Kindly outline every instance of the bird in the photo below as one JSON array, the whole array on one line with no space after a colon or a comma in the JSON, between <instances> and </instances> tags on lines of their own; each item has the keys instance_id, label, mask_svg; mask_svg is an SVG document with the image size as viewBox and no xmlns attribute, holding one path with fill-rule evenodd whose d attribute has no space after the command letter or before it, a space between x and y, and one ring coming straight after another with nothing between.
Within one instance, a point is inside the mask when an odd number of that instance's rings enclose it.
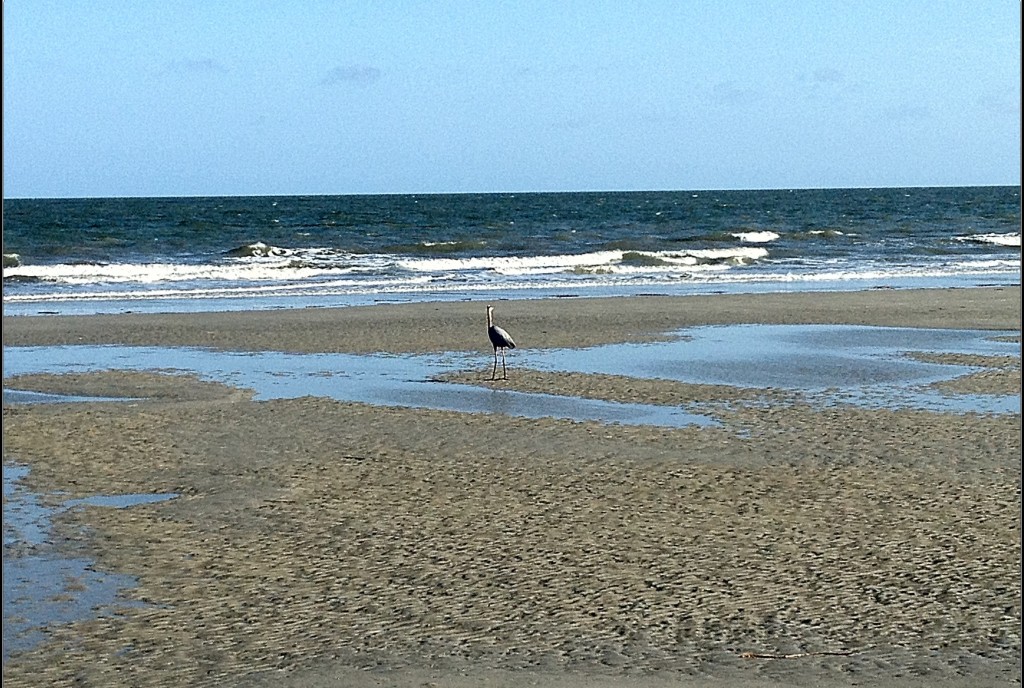
<instances>
[{"instance_id":1,"label":"bird","mask_svg":"<svg viewBox=\"0 0 1024 688\"><path fill-rule=\"evenodd\" d=\"M489 339L494 349L494 366L492 370L492 380L496 380L496 373L499 348L501 351L502 364L503 372L503 379L507 379L507 372L505 362L505 350L515 348L516 344L508 332L493 323L493 307L489 304L486 309L487 313L487 331Z\"/></svg>"}]
</instances>

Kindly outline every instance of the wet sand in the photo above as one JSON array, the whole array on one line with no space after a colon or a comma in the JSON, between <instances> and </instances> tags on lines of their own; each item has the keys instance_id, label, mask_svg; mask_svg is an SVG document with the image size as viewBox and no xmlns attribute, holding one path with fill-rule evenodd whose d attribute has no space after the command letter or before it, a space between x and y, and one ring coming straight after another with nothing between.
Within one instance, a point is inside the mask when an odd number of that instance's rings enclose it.
<instances>
[{"instance_id":1,"label":"wet sand","mask_svg":"<svg viewBox=\"0 0 1024 688\"><path fill-rule=\"evenodd\" d=\"M481 349L481 368L463 375L482 384L659 403L701 402L722 422L721 427L670 429L374 407L315 398L255 402L243 391L156 372L33 377L18 385L43 391L146 397L134 402L4 407L4 461L31 465L27 485L40 493L67 492L60 499L98 494L179 493L177 500L120 510L91 508L67 512L60 523L69 550L89 552L103 569L139 575L139 586L126 594L149 605L51 630L52 642L10 659L2 677L12 685L559 686L857 685L918 686L1019 685L1021 678L1021 415L949 414L815 406L788 392L520 371L508 382L490 383L490 350L482 334L483 303L459 303L270 313L4 318L4 346L61 343L183 344L245 350L414 352ZM688 325L726 323L843 323L1020 331L1020 290L1010 289L497 302L497 317L525 347L647 340ZM959 391L1019 393L1019 362L1002 360Z\"/></svg>"},{"instance_id":2,"label":"wet sand","mask_svg":"<svg viewBox=\"0 0 1024 688\"><path fill-rule=\"evenodd\" d=\"M650 295L626 299L574 298L494 302L496 322L511 332L520 347L580 347L627 341L648 341L663 337L665 332L691 326L740 323L763 324L840 324L906 327L1020 330L1021 312L1020 288L991 288L936 290L882 290L840 293L810 293L671 297ZM387 304L370 307L215 313L93 315L89 316L4 317L3 346L58 344L115 344L212 347L231 350L364 353L379 352L407 353L490 350L481 333L485 301L417 304Z\"/></svg>"}]
</instances>

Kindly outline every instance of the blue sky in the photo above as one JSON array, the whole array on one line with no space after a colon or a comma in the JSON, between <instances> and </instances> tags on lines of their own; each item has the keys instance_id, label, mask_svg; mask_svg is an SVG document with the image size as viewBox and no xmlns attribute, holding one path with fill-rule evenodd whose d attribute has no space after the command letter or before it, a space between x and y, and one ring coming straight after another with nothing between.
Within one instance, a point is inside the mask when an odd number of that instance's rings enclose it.
<instances>
[{"instance_id":1,"label":"blue sky","mask_svg":"<svg viewBox=\"0 0 1024 688\"><path fill-rule=\"evenodd\" d=\"M614 1L233 2L66 0L5 0L3 7L3 197L332 194L601 190L722 189L1021 184L1021 8L1019 0L862 2Z\"/></svg>"}]
</instances>

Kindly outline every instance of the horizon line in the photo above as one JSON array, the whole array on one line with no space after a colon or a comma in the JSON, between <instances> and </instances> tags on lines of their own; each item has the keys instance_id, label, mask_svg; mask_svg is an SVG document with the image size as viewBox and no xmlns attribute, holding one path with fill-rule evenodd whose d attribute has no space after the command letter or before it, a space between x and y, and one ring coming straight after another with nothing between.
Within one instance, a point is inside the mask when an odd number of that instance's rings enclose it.
<instances>
[{"instance_id":1,"label":"horizon line","mask_svg":"<svg viewBox=\"0 0 1024 688\"><path fill-rule=\"evenodd\" d=\"M569 190L554 191L550 190L463 191L393 192L358 192L270 193L206 194L108 195L3 196L1 201L40 200L92 200L115 199L242 198L348 197L397 196L447 196L502 195L583 194L675 193L716 193L723 192L798 191L899 189L972 188L1021 188L1021 182L1013 184L959 184L903 185L829 186L800 186L712 188L609 189Z\"/></svg>"}]
</instances>

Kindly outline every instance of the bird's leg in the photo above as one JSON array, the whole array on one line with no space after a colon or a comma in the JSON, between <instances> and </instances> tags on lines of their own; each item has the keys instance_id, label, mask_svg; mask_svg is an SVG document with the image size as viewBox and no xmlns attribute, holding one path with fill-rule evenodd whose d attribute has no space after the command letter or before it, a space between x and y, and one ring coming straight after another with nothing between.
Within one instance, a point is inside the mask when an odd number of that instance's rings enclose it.
<instances>
[{"instance_id":1,"label":"bird's leg","mask_svg":"<svg viewBox=\"0 0 1024 688\"><path fill-rule=\"evenodd\" d=\"M507 381L507 372L505 360L505 350L506 349L502 348L502 359L503 375L503 379Z\"/></svg>"},{"instance_id":2,"label":"bird's leg","mask_svg":"<svg viewBox=\"0 0 1024 688\"><path fill-rule=\"evenodd\" d=\"M496 371L498 359L498 351L496 346L494 352L494 365L492 369L492 380L496 380Z\"/></svg>"}]
</instances>

